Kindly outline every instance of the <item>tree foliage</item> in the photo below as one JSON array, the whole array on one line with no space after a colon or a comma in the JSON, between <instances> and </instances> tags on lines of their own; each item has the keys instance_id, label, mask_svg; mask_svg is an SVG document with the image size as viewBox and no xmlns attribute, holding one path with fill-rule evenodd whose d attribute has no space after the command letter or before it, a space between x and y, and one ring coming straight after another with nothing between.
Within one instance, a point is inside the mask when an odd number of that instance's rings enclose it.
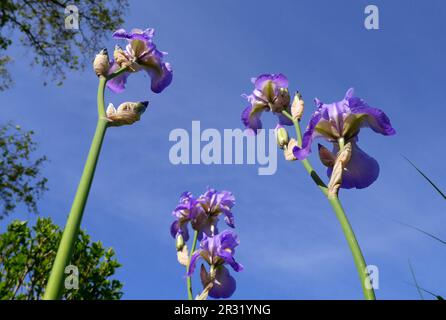
<instances>
[{"instance_id":1,"label":"tree foliage","mask_svg":"<svg viewBox=\"0 0 446 320\"><path fill-rule=\"evenodd\" d=\"M19 126L15 126L11 124L7 124L0 127L0 219L12 212L20 202L27 207L29 211L37 213L37 201L46 189L47 178L41 176L41 168L47 157L41 157L33 160L32 155L36 148L36 144L33 140L33 131L23 131Z\"/></svg>"},{"instance_id":2,"label":"tree foliage","mask_svg":"<svg viewBox=\"0 0 446 320\"><path fill-rule=\"evenodd\" d=\"M76 70L83 69L102 45L103 40L123 23L123 16L128 4L127 0L106 0L102 1L88 0L1 0L0 4L0 90L4 90L10 87L12 83L11 77L7 70L7 64L11 59L7 54L1 55L1 51L5 52L13 43L13 37L16 33L20 34L20 43L31 56L31 64L42 66L46 75L59 84L63 82L66 70ZM79 20L77 29L66 28L65 20L71 11L65 12L68 5L74 5L77 9Z\"/></svg>"},{"instance_id":3,"label":"tree foliage","mask_svg":"<svg viewBox=\"0 0 446 320\"><path fill-rule=\"evenodd\" d=\"M48 279L62 233L58 226L53 224L50 218L39 218L34 227L30 228L26 221L14 221L8 227L7 232L0 235L0 299L41 299ZM123 285L120 281L111 278L120 266L115 257L115 251L111 248L105 249L100 242L91 242L90 237L86 232L81 230L79 234L71 264L77 267L79 271L78 289L64 289L63 298L68 300L89 299L119 299L122 295L121 289Z\"/></svg>"}]
</instances>

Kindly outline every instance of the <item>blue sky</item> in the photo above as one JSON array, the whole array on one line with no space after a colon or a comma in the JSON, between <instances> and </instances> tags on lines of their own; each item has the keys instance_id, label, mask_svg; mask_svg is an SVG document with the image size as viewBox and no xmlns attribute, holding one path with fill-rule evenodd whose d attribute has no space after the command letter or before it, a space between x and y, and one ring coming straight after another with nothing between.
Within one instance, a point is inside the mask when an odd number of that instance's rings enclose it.
<instances>
[{"instance_id":1,"label":"blue sky","mask_svg":"<svg viewBox=\"0 0 446 320\"><path fill-rule=\"evenodd\" d=\"M115 248L122 267L116 276L124 282L125 299L185 299L186 293L183 268L177 264L174 243L168 231L172 219L171 213L183 191L188 190L198 195L208 186L234 192L237 201L234 212L241 242L235 258L245 266L245 271L235 274L238 287L233 299L361 299L362 295L353 261L337 220L328 203L313 184L300 164L287 162L280 155L276 175L259 176L255 165L172 165L169 161L169 132L176 128L190 129L192 120L201 120L201 128L241 128L240 115L246 103L240 95L251 90L250 77L263 73L285 73L290 81L290 89L301 91L306 101L305 123L309 118L315 96L327 102L340 100L349 87L355 87L357 95L386 112L397 132L397 136L385 137L366 129L361 132L361 148L377 159L381 167L380 178L368 189L342 191L341 198L368 263L380 267L380 287L376 293L379 299L418 299L417 290L406 283L411 277L407 260L411 260L420 285L444 296L446 285L444 274L446 251L443 245L393 221L398 220L412 224L445 238L444 226L446 222L444 202L401 156L406 154L444 189L446 176L444 165L445 74L445 25L446 3L439 1L373 1L380 9L380 30L371 31L364 28L364 9L369 1L235 1L131 1L124 29L155 27L157 47L169 52L168 59L174 67L174 82L160 96L149 93L147 76L139 74L130 77L127 91L119 96L107 91L106 100L117 105L126 100L150 100L150 105L140 122L132 126L108 129L82 225L97 240ZM11 50L15 62L11 69L15 82L14 88L1 93L0 121L10 120L36 132L40 152L50 159L44 170L50 189L40 203L41 216L51 216L60 226L65 223L95 128L97 78L91 70L71 74L63 86L42 86L41 69L28 67L29 57L23 49L16 47ZM14 218L36 220L34 215L18 212L1 222L1 229ZM267 113L263 118L266 127L275 125L273 117ZM324 172L315 154L310 158L320 173ZM113 49L115 41L110 38L108 49Z\"/></svg>"}]
</instances>

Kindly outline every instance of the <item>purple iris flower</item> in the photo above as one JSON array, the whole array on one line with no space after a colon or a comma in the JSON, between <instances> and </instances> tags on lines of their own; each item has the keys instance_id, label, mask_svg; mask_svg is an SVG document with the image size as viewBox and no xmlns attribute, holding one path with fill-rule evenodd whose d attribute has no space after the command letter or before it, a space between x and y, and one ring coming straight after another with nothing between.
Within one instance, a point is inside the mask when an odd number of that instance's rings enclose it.
<instances>
[{"instance_id":1,"label":"purple iris flower","mask_svg":"<svg viewBox=\"0 0 446 320\"><path fill-rule=\"evenodd\" d=\"M199 213L203 210L200 203L194 198L190 192L185 192L181 195L179 203L175 209L172 214L176 219L172 224L170 230L172 237L176 238L180 234L183 238L186 242L189 238L188 223L194 220Z\"/></svg>"},{"instance_id":2,"label":"purple iris flower","mask_svg":"<svg viewBox=\"0 0 446 320\"><path fill-rule=\"evenodd\" d=\"M286 117L282 115L282 111L286 110L288 111L290 107L290 97L288 89L288 79L282 74L263 74L258 77L250 79L256 87L251 95L242 95L248 100L249 104L242 113L241 118L243 124L255 133L262 128L261 115L263 111L272 111L279 119L279 123L282 125L292 125L293 123Z\"/></svg>"},{"instance_id":3,"label":"purple iris flower","mask_svg":"<svg viewBox=\"0 0 446 320\"><path fill-rule=\"evenodd\" d=\"M171 66L168 62L163 62L163 58L167 53L158 50L152 40L154 33L154 29L150 28L144 30L134 29L130 32L126 32L123 28L118 30L112 35L116 39L123 39L128 40L128 44L124 50L122 50L122 54L131 64L126 72L107 82L107 86L113 91L118 93L123 91L128 77L131 72L136 72L142 70L146 71L149 75L151 79L151 90L156 93L160 93L171 83L173 74ZM112 62L109 74L113 73L120 68L116 61Z\"/></svg>"},{"instance_id":4,"label":"purple iris flower","mask_svg":"<svg viewBox=\"0 0 446 320\"><path fill-rule=\"evenodd\" d=\"M315 98L317 108L311 118L308 126L303 136L302 147L294 147L293 152L295 157L300 160L305 159L310 153L313 140L321 137L333 143L335 153L339 151L339 142L342 138L344 143L351 142L352 146L352 153L351 158L343 174L342 183L341 187L346 189L355 188L361 189L370 186L377 178L379 174L379 165L377 161L368 155L357 146L358 136L361 128L368 127L377 133L384 135L393 135L396 133L385 113L379 109L371 107L363 100L354 96L354 91L351 87L347 92L343 100L329 104L325 104ZM329 167L327 173L330 178L333 169Z\"/></svg>"},{"instance_id":5,"label":"purple iris flower","mask_svg":"<svg viewBox=\"0 0 446 320\"><path fill-rule=\"evenodd\" d=\"M191 193L187 192L183 193L180 199L179 205L174 209L173 214L176 218L176 219L171 226L171 233L173 237L181 234L186 242L189 238L188 223L190 223L193 229L199 231L198 239L202 239L204 233L209 236L218 233L217 224L220 214L224 214L226 224L234 229L234 218L231 210L235 203L235 198L231 192L225 191L219 191L209 188L205 193L197 198L194 198Z\"/></svg>"},{"instance_id":6,"label":"purple iris flower","mask_svg":"<svg viewBox=\"0 0 446 320\"><path fill-rule=\"evenodd\" d=\"M196 200L201 204L203 210L198 213L195 219L192 223L193 228L200 231L209 236L219 232L216 227L220 214L224 214L225 218L224 219L227 225L233 228L235 227L234 222L234 218L231 210L235 203L235 198L231 192L225 191L219 191L210 188ZM202 235L200 233L200 240Z\"/></svg>"},{"instance_id":7,"label":"purple iris flower","mask_svg":"<svg viewBox=\"0 0 446 320\"><path fill-rule=\"evenodd\" d=\"M224 265L227 264L231 266L234 271L239 272L243 270L243 266L235 261L234 257L235 251L235 247L239 245L240 242L237 235L232 230L226 230L221 233L210 237L205 235L200 244L200 249L194 252L191 258L189 270L187 275L191 276L195 269L197 261L201 258L207 262L211 268L211 272L204 277L202 276L203 285L207 285L207 282L213 282L213 286L208 295L215 298L228 298L233 294L236 288L235 280L230 274Z\"/></svg>"}]
</instances>

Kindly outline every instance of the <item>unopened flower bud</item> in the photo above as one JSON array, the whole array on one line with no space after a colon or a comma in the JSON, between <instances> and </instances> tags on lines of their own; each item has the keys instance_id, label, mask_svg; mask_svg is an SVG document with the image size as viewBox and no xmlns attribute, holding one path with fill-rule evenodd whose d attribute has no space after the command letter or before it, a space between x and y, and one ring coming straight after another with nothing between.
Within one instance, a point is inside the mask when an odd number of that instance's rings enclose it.
<instances>
[{"instance_id":1,"label":"unopened flower bud","mask_svg":"<svg viewBox=\"0 0 446 320\"><path fill-rule=\"evenodd\" d=\"M116 110L111 102L106 111L106 117L109 122L109 126L115 126L130 125L139 120L141 115L146 109L148 105L148 101L143 102L128 102L122 103Z\"/></svg>"},{"instance_id":2,"label":"unopened flower bud","mask_svg":"<svg viewBox=\"0 0 446 320\"><path fill-rule=\"evenodd\" d=\"M293 138L292 137L284 149L284 155L286 160L291 161L295 161L298 159L294 156L293 149L293 148L298 146L297 141Z\"/></svg>"},{"instance_id":3,"label":"unopened flower bud","mask_svg":"<svg viewBox=\"0 0 446 320\"><path fill-rule=\"evenodd\" d=\"M178 236L177 234L176 241L176 247L177 251L181 251L185 244L183 237L180 233Z\"/></svg>"},{"instance_id":4,"label":"unopened flower bud","mask_svg":"<svg viewBox=\"0 0 446 320\"><path fill-rule=\"evenodd\" d=\"M96 55L94 60L93 62L93 66L94 70L98 77L99 76L106 76L110 68L109 59L108 53L106 48L104 48Z\"/></svg>"},{"instance_id":5,"label":"unopened flower bud","mask_svg":"<svg viewBox=\"0 0 446 320\"><path fill-rule=\"evenodd\" d=\"M189 263L189 258L187 245L184 245L182 249L177 251L177 259L180 264L184 266L187 266Z\"/></svg>"},{"instance_id":6,"label":"unopened flower bud","mask_svg":"<svg viewBox=\"0 0 446 320\"><path fill-rule=\"evenodd\" d=\"M282 126L281 125L277 125L275 131L277 142L278 146L282 149L287 145L289 141L289 137L286 129Z\"/></svg>"},{"instance_id":7,"label":"unopened flower bud","mask_svg":"<svg viewBox=\"0 0 446 320\"><path fill-rule=\"evenodd\" d=\"M291 114L294 120L299 121L302 117L304 110L304 101L302 98L301 94L298 92L296 92L293 101L291 108Z\"/></svg>"}]
</instances>

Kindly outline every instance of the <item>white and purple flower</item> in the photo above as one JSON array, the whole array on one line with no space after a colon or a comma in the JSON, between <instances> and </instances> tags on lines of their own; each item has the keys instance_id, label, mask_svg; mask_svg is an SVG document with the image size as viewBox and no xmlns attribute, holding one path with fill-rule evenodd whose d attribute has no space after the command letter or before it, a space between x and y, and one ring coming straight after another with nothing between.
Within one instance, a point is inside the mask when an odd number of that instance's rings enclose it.
<instances>
[{"instance_id":1,"label":"white and purple flower","mask_svg":"<svg viewBox=\"0 0 446 320\"><path fill-rule=\"evenodd\" d=\"M115 59L111 63L109 74L111 74L119 69L123 66L128 66L127 70L118 76L108 81L107 86L113 91L117 93L122 92L125 88L126 81L130 73L142 70L146 71L149 75L151 79L151 90L156 93L160 93L171 83L173 75L171 65L167 62L163 62L163 58L167 53L158 50L152 40L154 33L154 29L150 28L144 30L134 29L130 32L126 32L123 28L118 30L112 35L116 39L126 39L128 43L124 50L119 47L115 48Z\"/></svg>"},{"instance_id":2,"label":"white and purple flower","mask_svg":"<svg viewBox=\"0 0 446 320\"><path fill-rule=\"evenodd\" d=\"M302 140L302 147L294 147L293 152L295 157L300 160L305 159L311 152L311 147L313 140L320 138L324 138L333 144L333 153L336 154L339 150L339 142L346 143L351 142L352 146L352 153L351 158L343 173L342 183L341 187L346 189L355 188L361 189L370 186L377 178L379 174L379 165L377 161L368 155L357 146L358 136L361 128L368 127L377 133L388 136L396 133L385 113L379 109L371 107L363 100L354 96L354 92L352 88L347 91L343 100L333 103L325 104L315 98L317 108L311 118ZM329 178L332 172L332 167L329 167L327 171Z\"/></svg>"},{"instance_id":3,"label":"white and purple flower","mask_svg":"<svg viewBox=\"0 0 446 320\"><path fill-rule=\"evenodd\" d=\"M212 287L209 292L209 296L215 298L228 298L233 294L236 288L236 284L235 280L230 274L225 265L227 264L231 266L234 271L239 272L243 270L243 266L237 262L234 257L235 251L235 247L239 245L240 242L237 235L232 230L226 230L221 233L210 237L205 235L200 244L200 248L192 254L189 270L187 275L191 276L195 269L197 262L200 258L204 259L210 267L210 272L201 276L204 288L212 281Z\"/></svg>"},{"instance_id":4,"label":"white and purple flower","mask_svg":"<svg viewBox=\"0 0 446 320\"><path fill-rule=\"evenodd\" d=\"M288 89L288 79L282 74L262 74L256 78L252 78L251 80L255 87L253 93L249 95L242 95L248 100L249 104L243 111L241 117L242 122L246 127L250 129L255 133L262 128L261 115L263 111L272 111L279 119L279 124L284 125L292 125L293 123L281 113L285 110L289 111L290 105L290 97Z\"/></svg>"}]
</instances>

